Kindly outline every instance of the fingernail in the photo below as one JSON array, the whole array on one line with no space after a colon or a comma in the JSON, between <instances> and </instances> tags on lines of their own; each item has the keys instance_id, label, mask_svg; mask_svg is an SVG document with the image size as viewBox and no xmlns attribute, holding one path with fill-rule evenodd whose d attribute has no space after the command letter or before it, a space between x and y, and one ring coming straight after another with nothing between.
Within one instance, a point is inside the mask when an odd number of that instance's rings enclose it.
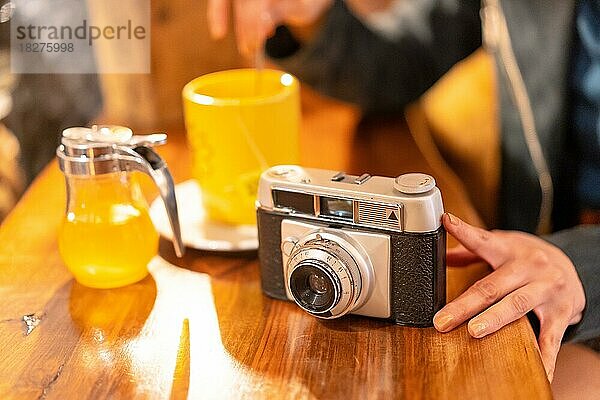
<instances>
[{"instance_id":1,"label":"fingernail","mask_svg":"<svg viewBox=\"0 0 600 400\"><path fill-rule=\"evenodd\" d=\"M476 322L474 323L469 325L469 330L472 336L478 338L483 336L488 326L489 325L485 322Z\"/></svg>"},{"instance_id":2,"label":"fingernail","mask_svg":"<svg viewBox=\"0 0 600 400\"><path fill-rule=\"evenodd\" d=\"M459 223L459 218L450 213L447 213L449 219L451 224L456 225L460 224Z\"/></svg>"},{"instance_id":3,"label":"fingernail","mask_svg":"<svg viewBox=\"0 0 600 400\"><path fill-rule=\"evenodd\" d=\"M436 328L437 329L441 331L445 331L449 328L451 324L454 319L454 316L448 313L443 312L435 315L433 321Z\"/></svg>"}]
</instances>

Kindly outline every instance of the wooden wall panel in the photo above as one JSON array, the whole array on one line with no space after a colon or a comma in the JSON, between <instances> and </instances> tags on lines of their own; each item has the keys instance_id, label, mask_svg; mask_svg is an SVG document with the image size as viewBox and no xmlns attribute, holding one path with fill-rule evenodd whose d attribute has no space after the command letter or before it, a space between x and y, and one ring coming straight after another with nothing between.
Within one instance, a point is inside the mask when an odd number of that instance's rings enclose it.
<instances>
[{"instance_id":1,"label":"wooden wall panel","mask_svg":"<svg viewBox=\"0 0 600 400\"><path fill-rule=\"evenodd\" d=\"M105 74L101 75L105 104L104 111L98 121L122 124L143 129L162 129L183 125L182 113L181 90L186 83L195 77L218 70L243 66L243 61L238 54L232 34L223 40L215 41L209 38L206 15L206 0L151 0L151 74ZM109 2L89 1L88 4L92 21L98 25L110 20L110 14L116 12ZM141 11L128 2L123 2L118 12L133 16ZM97 57L100 63L105 59L114 58L110 46L97 49Z\"/></svg>"}]
</instances>

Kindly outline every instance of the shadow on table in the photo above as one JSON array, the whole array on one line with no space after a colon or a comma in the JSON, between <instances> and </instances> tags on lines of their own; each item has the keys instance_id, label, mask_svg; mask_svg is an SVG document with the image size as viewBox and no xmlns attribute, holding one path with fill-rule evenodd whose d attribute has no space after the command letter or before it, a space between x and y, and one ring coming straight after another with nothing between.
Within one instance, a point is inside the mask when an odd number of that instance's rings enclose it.
<instances>
[{"instance_id":1,"label":"shadow on table","mask_svg":"<svg viewBox=\"0 0 600 400\"><path fill-rule=\"evenodd\" d=\"M23 397L32 397L31 390L39 390L39 398L46 397L46 390L52 390L52 396L59 398L76 395L81 397L100 398L110 397L117 385L122 396L133 398L136 392L135 383L128 380L112 380L113 374L132 374L131 367L122 355L130 339L137 337L145 323L153 307L157 292L154 280L149 276L138 283L117 289L93 289L82 286L72 278L57 289L39 314L41 322L26 339L31 350L24 364L27 366L15 390L24 390ZM74 395L67 382L75 382L84 391Z\"/></svg>"},{"instance_id":2,"label":"shadow on table","mask_svg":"<svg viewBox=\"0 0 600 400\"><path fill-rule=\"evenodd\" d=\"M157 293L156 283L149 274L144 280L131 285L113 289L95 289L86 287L73 280L69 300L69 311L72 319L80 334L79 350L73 354L80 360L69 360L82 369L78 373L86 383L82 387L91 388L87 394L89 398L111 397L118 386L119 396L134 397L137 391L137 383L131 379L118 380L109 384L109 376L116 373L133 376L136 371L129 358L122 355L129 352L129 344L139 336L154 306Z\"/></svg>"}]
</instances>

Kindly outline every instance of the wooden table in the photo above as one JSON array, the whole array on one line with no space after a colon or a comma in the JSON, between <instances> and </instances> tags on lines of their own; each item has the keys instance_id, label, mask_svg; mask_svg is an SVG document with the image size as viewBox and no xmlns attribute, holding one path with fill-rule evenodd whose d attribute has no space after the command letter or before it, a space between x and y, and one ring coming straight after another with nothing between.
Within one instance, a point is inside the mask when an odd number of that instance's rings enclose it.
<instances>
[{"instance_id":1,"label":"wooden table","mask_svg":"<svg viewBox=\"0 0 600 400\"><path fill-rule=\"evenodd\" d=\"M114 290L94 290L76 283L63 264L57 251L56 230L65 208L64 182L55 162L44 171L0 228L0 398L31 399L99 398L228 398L409 399L512 399L551 398L551 394L537 350L535 338L526 319L522 319L479 341L470 337L464 325L449 334L439 334L432 328L423 329L402 327L371 319L350 316L334 321L319 321L300 310L295 304L269 299L261 294L256 254L215 254L190 250L182 260L175 259L170 242L161 242L161 257L150 263L151 276L134 285ZM398 173L413 170L431 172L408 135L399 133L398 123L359 126L360 133L378 131L379 143L372 143L362 135L347 140L350 155L338 154L338 159L370 160L371 173L390 173L378 164L385 157L398 157ZM178 182L189 178L189 157L182 134L171 136L171 142L161 150ZM486 271L481 265L449 271L448 290L451 299ZM472 211L464 195L438 176L447 209L469 220ZM351 125L352 117L332 120L328 113L305 120L305 149L314 146L314 140L335 140L314 129L322 118L332 124ZM40 317L39 324L28 335L24 316ZM314 154L329 149L306 152L305 164L318 164ZM349 169L364 167L356 161Z\"/></svg>"}]
</instances>

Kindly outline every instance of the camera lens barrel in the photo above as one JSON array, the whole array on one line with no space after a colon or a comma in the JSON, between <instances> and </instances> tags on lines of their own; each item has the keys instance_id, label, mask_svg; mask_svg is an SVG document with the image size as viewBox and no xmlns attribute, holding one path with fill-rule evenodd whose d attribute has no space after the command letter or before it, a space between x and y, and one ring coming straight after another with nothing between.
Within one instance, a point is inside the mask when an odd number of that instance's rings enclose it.
<instances>
[{"instance_id":1,"label":"camera lens barrel","mask_svg":"<svg viewBox=\"0 0 600 400\"><path fill-rule=\"evenodd\" d=\"M355 309L359 304L363 287L363 275L357 261L350 252L345 249L343 244L344 240L338 240L326 239L317 234L316 236L295 247L288 260L288 287L297 305L307 312L317 317L329 319L339 317Z\"/></svg>"},{"instance_id":2,"label":"camera lens barrel","mask_svg":"<svg viewBox=\"0 0 600 400\"><path fill-rule=\"evenodd\" d=\"M327 264L316 260L306 260L299 263L290 276L290 289L296 302L305 310L311 313L318 314L326 314L340 301L341 283L339 279Z\"/></svg>"}]
</instances>

